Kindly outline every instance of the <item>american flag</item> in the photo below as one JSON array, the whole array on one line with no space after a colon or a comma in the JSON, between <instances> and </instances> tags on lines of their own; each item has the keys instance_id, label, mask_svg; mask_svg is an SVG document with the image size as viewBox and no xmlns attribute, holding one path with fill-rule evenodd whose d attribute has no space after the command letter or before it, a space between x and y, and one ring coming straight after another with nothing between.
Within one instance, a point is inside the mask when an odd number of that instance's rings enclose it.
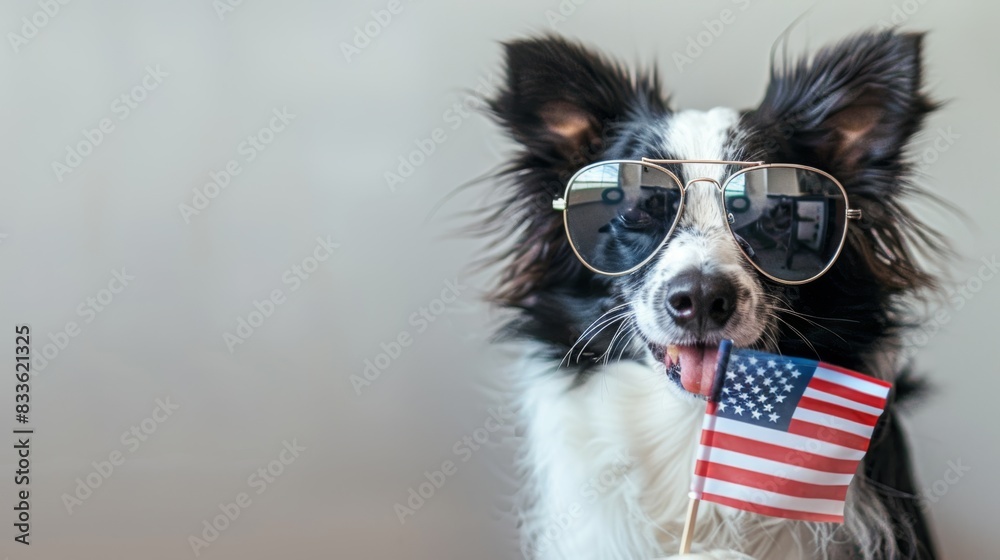
<instances>
[{"instance_id":1,"label":"american flag","mask_svg":"<svg viewBox=\"0 0 1000 560\"><path fill-rule=\"evenodd\" d=\"M729 360L720 364L715 399L707 406L692 486L692 497L766 515L801 520L842 523L848 487L869 445L875 425L885 406L890 384L856 372L821 362L742 349L729 350L729 343L724 343L719 360Z\"/></svg>"}]
</instances>

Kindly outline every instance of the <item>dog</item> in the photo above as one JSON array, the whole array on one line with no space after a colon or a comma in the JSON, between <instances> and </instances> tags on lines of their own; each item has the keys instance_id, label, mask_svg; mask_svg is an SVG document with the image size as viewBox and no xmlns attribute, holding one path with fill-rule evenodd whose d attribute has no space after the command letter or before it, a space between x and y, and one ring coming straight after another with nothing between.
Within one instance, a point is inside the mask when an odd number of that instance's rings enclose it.
<instances>
[{"instance_id":1,"label":"dog","mask_svg":"<svg viewBox=\"0 0 1000 560\"><path fill-rule=\"evenodd\" d=\"M911 472L908 448L898 420L899 403L918 388L901 363L901 334L907 325L906 305L937 288L936 275L918 263L917 253L943 251L944 241L906 208L904 199L915 190L905 148L937 105L922 89L922 34L886 30L863 32L798 61L771 61L770 81L760 106L750 109L679 110L672 108L655 71L632 71L585 46L551 34L505 43L503 85L485 101L489 114L518 147L494 182L498 203L488 208L485 230L508 242L496 257L502 271L489 299L508 313L498 336L523 354L514 388L523 438L516 465L521 476L517 513L524 556L535 559L644 559L675 557L687 507L693 460L705 408L701 378L721 340L774 353L812 358L860 371L894 383L889 406L878 422L871 446L849 488L844 525L767 517L710 503L701 504L691 558L779 560L786 559L934 559L937 555ZM728 177L754 162L787 163L821 171L841 184L853 214L829 268L808 281L778 282L752 262L750 241L736 234L718 195ZM599 230L625 260L609 275L570 242L564 208L567 181L586 166L617 160L659 162L683 184L684 203L666 240L636 256L627 231L646 231L651 215L632 207ZM737 81L719 77L721 87L742 87ZM611 250L595 241L592 251Z\"/></svg>"}]
</instances>

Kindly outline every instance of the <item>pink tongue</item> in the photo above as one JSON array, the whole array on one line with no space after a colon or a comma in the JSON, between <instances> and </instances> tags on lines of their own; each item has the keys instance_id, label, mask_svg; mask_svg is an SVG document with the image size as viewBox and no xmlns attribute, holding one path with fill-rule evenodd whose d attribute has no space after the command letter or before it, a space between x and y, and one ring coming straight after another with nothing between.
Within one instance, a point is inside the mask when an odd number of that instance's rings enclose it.
<instances>
[{"instance_id":1,"label":"pink tongue","mask_svg":"<svg viewBox=\"0 0 1000 560\"><path fill-rule=\"evenodd\" d=\"M718 352L718 346L678 346L681 371L680 375L682 386L689 392L709 397L714 384Z\"/></svg>"}]
</instances>

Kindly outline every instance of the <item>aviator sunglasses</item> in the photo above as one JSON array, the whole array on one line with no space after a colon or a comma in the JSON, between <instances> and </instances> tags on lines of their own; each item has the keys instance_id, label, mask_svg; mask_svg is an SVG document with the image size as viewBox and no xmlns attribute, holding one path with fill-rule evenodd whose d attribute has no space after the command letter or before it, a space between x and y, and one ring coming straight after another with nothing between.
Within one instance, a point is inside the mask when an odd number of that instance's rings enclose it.
<instances>
[{"instance_id":1,"label":"aviator sunglasses","mask_svg":"<svg viewBox=\"0 0 1000 560\"><path fill-rule=\"evenodd\" d=\"M553 201L553 209L563 211L565 228L572 248L582 263L596 273L612 276L629 274L649 262L671 236L683 213L686 191L696 182L713 183L718 190L728 228L745 256L758 271L776 282L792 285L810 282L822 276L835 262L845 244L848 220L861 219L861 209L850 208L845 188L828 173L811 167L793 164L705 160L616 160L599 162L584 167L569 180L564 196ZM739 168L721 183L711 178L694 178L684 184L666 165L678 169L681 164L717 164Z\"/></svg>"}]
</instances>

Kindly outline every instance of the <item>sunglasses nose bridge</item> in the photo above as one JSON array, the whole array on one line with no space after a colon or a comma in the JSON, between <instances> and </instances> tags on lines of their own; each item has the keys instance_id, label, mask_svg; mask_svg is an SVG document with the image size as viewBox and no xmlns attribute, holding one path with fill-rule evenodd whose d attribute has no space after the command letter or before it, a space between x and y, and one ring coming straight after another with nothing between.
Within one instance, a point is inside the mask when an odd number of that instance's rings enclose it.
<instances>
[{"instance_id":1,"label":"sunglasses nose bridge","mask_svg":"<svg viewBox=\"0 0 1000 560\"><path fill-rule=\"evenodd\" d=\"M689 180L685 183L682 189L685 199L688 199L688 190L696 183L702 182L705 183L710 183L716 187L716 193L721 197L723 193L723 185L717 180L710 177L698 177ZM720 208L722 211L723 220L727 220L727 212L726 212L720 201ZM676 221L678 224L681 220L683 211L686 210L686 203L684 208L676 217ZM707 199L702 201L703 203L708 202Z\"/></svg>"},{"instance_id":2,"label":"sunglasses nose bridge","mask_svg":"<svg viewBox=\"0 0 1000 560\"><path fill-rule=\"evenodd\" d=\"M700 177L689 180L685 185L683 190L686 190L691 187L694 183L701 182L707 182L713 184L721 193L722 189L722 186L720 182L712 178L706 177Z\"/></svg>"}]
</instances>

